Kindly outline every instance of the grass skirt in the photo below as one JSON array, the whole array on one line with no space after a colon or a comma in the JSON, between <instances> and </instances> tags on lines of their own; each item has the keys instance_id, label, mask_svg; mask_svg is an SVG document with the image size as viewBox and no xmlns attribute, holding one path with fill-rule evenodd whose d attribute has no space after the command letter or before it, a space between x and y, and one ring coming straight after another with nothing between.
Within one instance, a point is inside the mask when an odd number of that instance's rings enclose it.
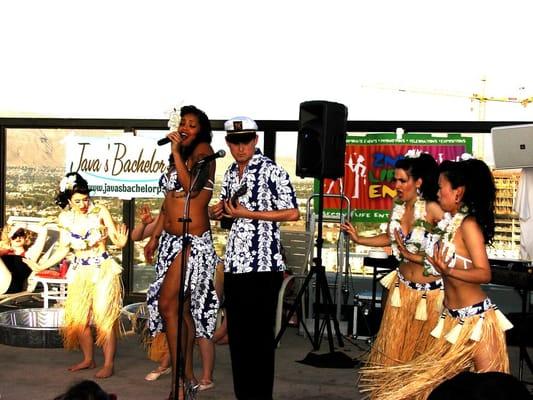
<instances>
[{"instance_id":1,"label":"grass skirt","mask_svg":"<svg viewBox=\"0 0 533 400\"><path fill-rule=\"evenodd\" d=\"M79 335L91 322L96 329L96 344L101 347L108 339L112 332L118 333L118 320L121 313L123 292L120 273L122 269L112 257L104 259L100 264L82 265L78 266L68 285L68 292L65 307L64 325L61 330L64 347L68 349L75 349L79 347Z\"/></svg>"},{"instance_id":2,"label":"grass skirt","mask_svg":"<svg viewBox=\"0 0 533 400\"><path fill-rule=\"evenodd\" d=\"M444 381L466 370L474 370L474 357L478 350L490 355L490 365L479 372L497 371L509 373L509 363L505 339L505 330L512 326L498 310L492 308L479 315L462 318L455 318L445 311L432 334L439 335L438 339L432 336L426 352L405 364L393 366L368 368L364 377L372 377L361 385L371 399L376 400L425 400L434 388Z\"/></svg>"},{"instance_id":3,"label":"grass skirt","mask_svg":"<svg viewBox=\"0 0 533 400\"><path fill-rule=\"evenodd\" d=\"M389 278L392 283L384 310L380 327L368 359L368 365L373 366L387 366L405 362L424 352L430 340L430 332L437 322L442 310L442 299L443 293L441 289L437 289L425 291L413 289L399 280L397 271L393 271ZM417 319L417 309L425 305L425 319ZM400 306L393 305L395 298L395 290L399 291Z\"/></svg>"}]
</instances>

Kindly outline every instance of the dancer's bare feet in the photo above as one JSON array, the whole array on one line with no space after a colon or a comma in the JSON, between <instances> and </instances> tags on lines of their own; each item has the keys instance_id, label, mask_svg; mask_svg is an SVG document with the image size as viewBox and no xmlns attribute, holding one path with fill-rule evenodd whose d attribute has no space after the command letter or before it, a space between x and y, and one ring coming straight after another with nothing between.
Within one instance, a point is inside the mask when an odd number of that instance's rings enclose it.
<instances>
[{"instance_id":1,"label":"dancer's bare feet","mask_svg":"<svg viewBox=\"0 0 533 400\"><path fill-rule=\"evenodd\" d=\"M86 369L91 369L95 368L96 365L94 361L92 360L83 360L83 361L79 363L68 368L69 371L73 372Z\"/></svg>"},{"instance_id":2,"label":"dancer's bare feet","mask_svg":"<svg viewBox=\"0 0 533 400\"><path fill-rule=\"evenodd\" d=\"M95 375L95 378L101 378L99 379L107 378L113 375L113 365L108 366L104 365Z\"/></svg>"}]
</instances>

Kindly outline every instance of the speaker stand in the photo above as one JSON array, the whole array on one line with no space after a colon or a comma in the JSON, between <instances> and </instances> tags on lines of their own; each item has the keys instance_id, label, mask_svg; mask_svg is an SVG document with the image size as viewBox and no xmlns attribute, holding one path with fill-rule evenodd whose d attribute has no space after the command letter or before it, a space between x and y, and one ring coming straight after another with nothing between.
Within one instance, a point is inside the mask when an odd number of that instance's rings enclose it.
<instances>
[{"instance_id":1,"label":"speaker stand","mask_svg":"<svg viewBox=\"0 0 533 400\"><path fill-rule=\"evenodd\" d=\"M300 320L307 335L311 342L314 351L320 350L321 338L324 327L320 327L320 318L323 313L325 319L324 324L327 331L329 347L329 353L322 355L318 355L310 353L300 362L318 367L341 368L352 368L355 362L343 352L335 352L332 327L331 324L332 321L339 347L344 347L344 343L340 331L339 324L334 311L334 305L330 293L324 266L322 264L322 250L323 242L322 233L323 211L323 178L320 178L320 185L318 217L318 234L316 243L317 249L317 257L313 259L314 263L305 279L289 312L281 327L274 344L276 347L285 331L291 318L300 306L305 292L314 275L316 284L315 293L314 318L314 333L312 338L302 317ZM324 298L324 305L325 309L322 313L320 309L320 304L321 294Z\"/></svg>"}]
</instances>

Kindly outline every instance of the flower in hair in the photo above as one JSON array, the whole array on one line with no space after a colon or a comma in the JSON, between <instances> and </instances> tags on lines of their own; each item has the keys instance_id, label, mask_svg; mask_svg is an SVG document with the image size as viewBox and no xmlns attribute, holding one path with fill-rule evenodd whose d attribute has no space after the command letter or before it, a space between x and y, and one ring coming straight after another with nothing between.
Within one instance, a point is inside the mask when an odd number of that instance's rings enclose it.
<instances>
[{"instance_id":1,"label":"flower in hair","mask_svg":"<svg viewBox=\"0 0 533 400\"><path fill-rule=\"evenodd\" d=\"M177 131L180 124L181 116L180 117L180 112L178 109L174 108L173 109L169 114L169 115L168 128L169 126L171 132Z\"/></svg>"},{"instance_id":2,"label":"flower in hair","mask_svg":"<svg viewBox=\"0 0 533 400\"><path fill-rule=\"evenodd\" d=\"M71 175L67 177L63 177L61 181L60 182L60 190L61 192L65 192L67 190L73 190L76 182L76 175Z\"/></svg>"},{"instance_id":3,"label":"flower in hair","mask_svg":"<svg viewBox=\"0 0 533 400\"><path fill-rule=\"evenodd\" d=\"M419 158L422 153L423 152L419 149L410 149L406 152L405 157L408 158Z\"/></svg>"},{"instance_id":4,"label":"flower in hair","mask_svg":"<svg viewBox=\"0 0 533 400\"><path fill-rule=\"evenodd\" d=\"M473 155L465 152L466 153L462 153L460 157L461 161L466 161L470 159L473 159L474 158Z\"/></svg>"}]
</instances>

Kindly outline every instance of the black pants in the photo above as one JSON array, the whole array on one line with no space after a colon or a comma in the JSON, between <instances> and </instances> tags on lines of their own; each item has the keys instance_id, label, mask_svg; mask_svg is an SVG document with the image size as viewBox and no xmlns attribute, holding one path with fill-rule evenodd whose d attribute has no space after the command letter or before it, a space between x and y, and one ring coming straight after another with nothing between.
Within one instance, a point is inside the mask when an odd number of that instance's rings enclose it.
<instances>
[{"instance_id":1,"label":"black pants","mask_svg":"<svg viewBox=\"0 0 533 400\"><path fill-rule=\"evenodd\" d=\"M283 278L283 272L258 272L254 273L234 274L226 273L224 279L224 291L227 314L227 325L235 395L238 400L271 400L273 391L275 358L274 335L275 314L278 294Z\"/></svg>"}]
</instances>

